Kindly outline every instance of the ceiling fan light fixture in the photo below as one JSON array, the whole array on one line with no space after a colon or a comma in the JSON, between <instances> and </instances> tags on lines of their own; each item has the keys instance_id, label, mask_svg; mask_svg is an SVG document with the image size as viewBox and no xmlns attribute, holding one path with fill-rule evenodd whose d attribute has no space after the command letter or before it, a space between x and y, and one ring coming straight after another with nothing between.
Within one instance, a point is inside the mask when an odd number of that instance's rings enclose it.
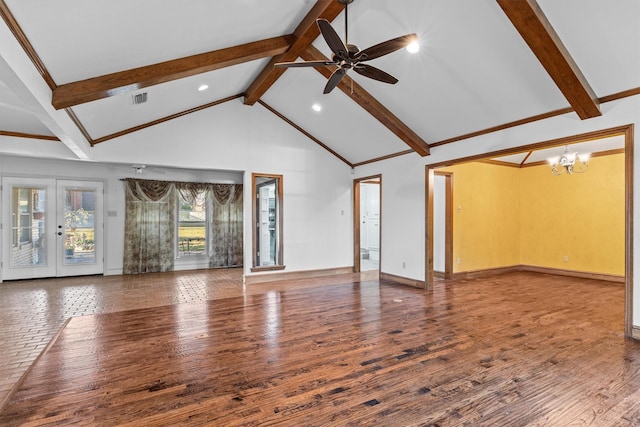
<instances>
[{"instance_id":1,"label":"ceiling fan light fixture","mask_svg":"<svg viewBox=\"0 0 640 427\"><path fill-rule=\"evenodd\" d=\"M409 54L414 54L418 53L420 49L420 45L417 39L409 43L406 48L407 52L411 53Z\"/></svg>"}]
</instances>

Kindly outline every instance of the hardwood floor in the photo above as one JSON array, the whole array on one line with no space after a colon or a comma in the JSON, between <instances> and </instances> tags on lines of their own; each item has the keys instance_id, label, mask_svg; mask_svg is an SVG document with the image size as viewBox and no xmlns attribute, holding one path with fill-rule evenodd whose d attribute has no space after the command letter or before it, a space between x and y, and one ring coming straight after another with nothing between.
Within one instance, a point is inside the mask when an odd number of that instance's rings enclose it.
<instances>
[{"instance_id":1,"label":"hardwood floor","mask_svg":"<svg viewBox=\"0 0 640 427\"><path fill-rule=\"evenodd\" d=\"M531 273L513 273L487 278L437 283L432 292L376 280L361 281L357 275L246 287L228 284L216 295L214 280L198 278L198 272L94 279L130 281L103 286L94 283L94 313L108 307L103 313L78 316L68 320L14 388L0 411L0 425L386 425L561 426L568 425L627 426L640 425L640 343L623 339L624 286L604 282ZM207 283L189 298L178 299L180 282ZM120 296L114 301L96 296L109 292ZM47 292L46 281L30 290ZM165 296L155 300L150 288ZM2 287L3 305L9 293ZM2 310L3 334L7 324ZM50 322L62 323L60 314Z\"/></svg>"}]
</instances>

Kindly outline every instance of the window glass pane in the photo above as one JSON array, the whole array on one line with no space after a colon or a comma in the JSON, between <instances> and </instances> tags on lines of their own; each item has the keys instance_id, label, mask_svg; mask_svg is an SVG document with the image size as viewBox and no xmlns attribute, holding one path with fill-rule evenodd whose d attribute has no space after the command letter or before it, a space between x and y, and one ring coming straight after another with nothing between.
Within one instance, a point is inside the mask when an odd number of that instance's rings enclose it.
<instances>
[{"instance_id":1,"label":"window glass pane","mask_svg":"<svg viewBox=\"0 0 640 427\"><path fill-rule=\"evenodd\" d=\"M65 235L65 252L64 263L69 264L92 263L96 262L95 233L95 226L94 222L95 212L95 190L67 190L65 192L65 225L64 229Z\"/></svg>"},{"instance_id":2,"label":"window glass pane","mask_svg":"<svg viewBox=\"0 0 640 427\"><path fill-rule=\"evenodd\" d=\"M198 255L207 255L207 222L206 193L203 191L198 193L195 198L189 195L179 191L178 208L178 257Z\"/></svg>"},{"instance_id":3,"label":"window glass pane","mask_svg":"<svg viewBox=\"0 0 640 427\"><path fill-rule=\"evenodd\" d=\"M258 200L260 205L258 211L259 237L259 266L271 266L276 265L277 261L276 228L276 180L272 180L262 183L259 187Z\"/></svg>"},{"instance_id":4,"label":"window glass pane","mask_svg":"<svg viewBox=\"0 0 640 427\"><path fill-rule=\"evenodd\" d=\"M46 265L45 216L45 202L46 190L37 188L22 188L14 187L12 191L12 223L11 266L17 266Z\"/></svg>"}]
</instances>

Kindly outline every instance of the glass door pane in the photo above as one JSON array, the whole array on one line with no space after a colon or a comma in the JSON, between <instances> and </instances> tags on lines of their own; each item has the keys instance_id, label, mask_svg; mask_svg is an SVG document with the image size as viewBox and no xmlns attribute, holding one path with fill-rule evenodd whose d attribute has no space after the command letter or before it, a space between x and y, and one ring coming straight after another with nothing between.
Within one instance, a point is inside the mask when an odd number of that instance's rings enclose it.
<instances>
[{"instance_id":1,"label":"glass door pane","mask_svg":"<svg viewBox=\"0 0 640 427\"><path fill-rule=\"evenodd\" d=\"M39 179L3 178L3 224L7 224L3 229L3 267L2 278L7 280L37 277L46 277L55 275L55 236L54 232L55 214L54 204L55 190L54 180Z\"/></svg>"},{"instance_id":2,"label":"glass door pane","mask_svg":"<svg viewBox=\"0 0 640 427\"><path fill-rule=\"evenodd\" d=\"M13 201L11 231L12 235L11 250L11 266L46 265L47 255L44 249L46 245L46 224L45 217L46 213L44 203L47 192L45 188L22 187L12 187L12 197Z\"/></svg>"},{"instance_id":3,"label":"glass door pane","mask_svg":"<svg viewBox=\"0 0 640 427\"><path fill-rule=\"evenodd\" d=\"M102 193L103 185L99 182L90 182L58 180L57 185L58 216L57 225L59 238L58 243L58 276L66 276L88 274L103 274L102 247Z\"/></svg>"},{"instance_id":4,"label":"glass door pane","mask_svg":"<svg viewBox=\"0 0 640 427\"><path fill-rule=\"evenodd\" d=\"M81 190L65 189L64 194L65 198L64 221L65 249L64 264L94 263L96 259L95 248L95 199L96 195L94 190Z\"/></svg>"}]
</instances>

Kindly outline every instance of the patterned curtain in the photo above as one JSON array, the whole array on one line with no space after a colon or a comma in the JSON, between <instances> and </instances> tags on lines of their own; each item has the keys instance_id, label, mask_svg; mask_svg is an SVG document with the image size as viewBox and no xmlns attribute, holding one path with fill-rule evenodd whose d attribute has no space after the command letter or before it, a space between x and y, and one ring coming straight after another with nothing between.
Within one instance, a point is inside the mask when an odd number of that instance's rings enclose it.
<instances>
[{"instance_id":1,"label":"patterned curtain","mask_svg":"<svg viewBox=\"0 0 640 427\"><path fill-rule=\"evenodd\" d=\"M210 224L211 237L209 241L210 267L227 267L242 266L243 262L243 184L211 184L209 188Z\"/></svg>"},{"instance_id":2,"label":"patterned curtain","mask_svg":"<svg viewBox=\"0 0 640 427\"><path fill-rule=\"evenodd\" d=\"M152 272L163 272L173 270L175 255L175 224L176 202L175 184L170 182L127 179L125 183L125 198L126 202L125 221L124 274L132 274Z\"/></svg>"},{"instance_id":3,"label":"patterned curtain","mask_svg":"<svg viewBox=\"0 0 640 427\"><path fill-rule=\"evenodd\" d=\"M177 182L175 184L177 190L180 194L182 198L188 202L193 205L202 205L203 201L198 199L200 194L206 194L207 189L211 186L211 184L203 183Z\"/></svg>"}]
</instances>

